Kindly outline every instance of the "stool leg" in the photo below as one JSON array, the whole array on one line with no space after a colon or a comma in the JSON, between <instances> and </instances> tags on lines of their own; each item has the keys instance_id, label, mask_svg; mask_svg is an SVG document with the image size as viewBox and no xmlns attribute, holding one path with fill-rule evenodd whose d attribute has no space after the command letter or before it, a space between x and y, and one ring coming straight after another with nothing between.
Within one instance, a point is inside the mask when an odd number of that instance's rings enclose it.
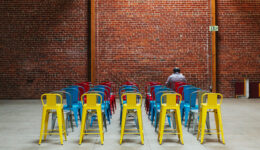
<instances>
[{"instance_id":1,"label":"stool leg","mask_svg":"<svg viewBox=\"0 0 260 150\"><path fill-rule=\"evenodd\" d=\"M82 119L82 108L83 110L82 106L83 105L79 106L79 114L80 122Z\"/></svg>"},{"instance_id":2,"label":"stool leg","mask_svg":"<svg viewBox=\"0 0 260 150\"><path fill-rule=\"evenodd\" d=\"M168 115L166 115L166 116L168 120L169 127L171 128L171 117Z\"/></svg>"},{"instance_id":3,"label":"stool leg","mask_svg":"<svg viewBox=\"0 0 260 150\"><path fill-rule=\"evenodd\" d=\"M52 126L51 129L54 130L55 126L56 119L57 117L56 112L54 113L52 113L52 124L51 122Z\"/></svg>"},{"instance_id":4,"label":"stool leg","mask_svg":"<svg viewBox=\"0 0 260 150\"><path fill-rule=\"evenodd\" d=\"M76 127L78 127L78 109L76 108L72 108L74 116L75 121L76 123Z\"/></svg>"},{"instance_id":5,"label":"stool leg","mask_svg":"<svg viewBox=\"0 0 260 150\"><path fill-rule=\"evenodd\" d=\"M63 126L62 111L58 109L57 108L57 112L58 126L60 138L60 141L63 146Z\"/></svg>"},{"instance_id":6,"label":"stool leg","mask_svg":"<svg viewBox=\"0 0 260 150\"><path fill-rule=\"evenodd\" d=\"M141 108L140 106L137 110L138 119L139 127L139 131L141 138L141 143L144 144L144 138L143 131L142 118Z\"/></svg>"},{"instance_id":7,"label":"stool leg","mask_svg":"<svg viewBox=\"0 0 260 150\"><path fill-rule=\"evenodd\" d=\"M107 127L105 114L102 112L103 120L106 132L107 132Z\"/></svg>"},{"instance_id":8,"label":"stool leg","mask_svg":"<svg viewBox=\"0 0 260 150\"><path fill-rule=\"evenodd\" d=\"M176 129L176 123L175 112L174 110L172 116L173 118L172 119L173 129Z\"/></svg>"},{"instance_id":9,"label":"stool leg","mask_svg":"<svg viewBox=\"0 0 260 150\"><path fill-rule=\"evenodd\" d=\"M162 108L161 109L162 113L161 111L162 115L161 116L161 120L160 125L161 123L159 131L160 132L160 136L159 143L162 144L163 135L165 123L166 111L166 109Z\"/></svg>"},{"instance_id":10,"label":"stool leg","mask_svg":"<svg viewBox=\"0 0 260 150\"><path fill-rule=\"evenodd\" d=\"M72 130L72 133L74 129L73 128L73 123L72 119L73 117L71 111L69 114L70 122Z\"/></svg>"},{"instance_id":11,"label":"stool leg","mask_svg":"<svg viewBox=\"0 0 260 150\"><path fill-rule=\"evenodd\" d=\"M41 127L40 134L39 144L41 144L42 138L43 133L44 135L43 131L44 133L45 118L46 112L45 108L43 108L42 115Z\"/></svg>"},{"instance_id":12,"label":"stool leg","mask_svg":"<svg viewBox=\"0 0 260 150\"><path fill-rule=\"evenodd\" d=\"M191 122L192 112L189 113L188 122L188 126L187 124L188 132L189 132ZM193 120L194 120L194 119L193 118Z\"/></svg>"},{"instance_id":13,"label":"stool leg","mask_svg":"<svg viewBox=\"0 0 260 150\"><path fill-rule=\"evenodd\" d=\"M220 140L220 136L219 132L220 134L219 125L219 121L217 109L214 110L215 121L217 133L218 139L219 142Z\"/></svg>"},{"instance_id":14,"label":"stool leg","mask_svg":"<svg viewBox=\"0 0 260 150\"><path fill-rule=\"evenodd\" d=\"M185 123L184 121L185 128L187 125L188 118L190 111L190 107L185 107Z\"/></svg>"},{"instance_id":15,"label":"stool leg","mask_svg":"<svg viewBox=\"0 0 260 150\"><path fill-rule=\"evenodd\" d=\"M44 134L45 132L44 136L44 140L46 140L47 134L48 124L49 116L49 112L50 114L49 110L46 111L45 120L45 125Z\"/></svg>"},{"instance_id":16,"label":"stool leg","mask_svg":"<svg viewBox=\"0 0 260 150\"><path fill-rule=\"evenodd\" d=\"M198 123L197 124L198 120L198 113L194 113L193 127L193 134L197 133L196 132L196 127Z\"/></svg>"},{"instance_id":17,"label":"stool leg","mask_svg":"<svg viewBox=\"0 0 260 150\"><path fill-rule=\"evenodd\" d=\"M156 119L157 121L155 125L155 132L156 132L159 122L159 118L160 112L157 112L156 115Z\"/></svg>"},{"instance_id":18,"label":"stool leg","mask_svg":"<svg viewBox=\"0 0 260 150\"><path fill-rule=\"evenodd\" d=\"M81 144L83 139L84 134L85 132L84 133L85 129L86 117L88 112L87 111L86 107L83 107L82 116L81 126L80 137L79 144Z\"/></svg>"},{"instance_id":19,"label":"stool leg","mask_svg":"<svg viewBox=\"0 0 260 150\"><path fill-rule=\"evenodd\" d=\"M207 109L202 109L202 113L201 124L201 145L203 143L205 130L206 121L207 113Z\"/></svg>"},{"instance_id":20,"label":"stool leg","mask_svg":"<svg viewBox=\"0 0 260 150\"><path fill-rule=\"evenodd\" d=\"M67 136L66 132L67 134L66 128L67 126L65 124L64 112L62 108L62 119L63 123L62 126L63 124L63 129L64 133L65 141L67 141Z\"/></svg>"},{"instance_id":21,"label":"stool leg","mask_svg":"<svg viewBox=\"0 0 260 150\"><path fill-rule=\"evenodd\" d=\"M178 125L177 126L179 138L181 143L184 144L183 139L182 127L181 122L181 115L179 107L176 109L176 116L177 120L176 118L177 121L176 121Z\"/></svg>"},{"instance_id":22,"label":"stool leg","mask_svg":"<svg viewBox=\"0 0 260 150\"><path fill-rule=\"evenodd\" d=\"M180 133L179 126L178 114L177 111L178 111L177 108L175 113L176 125L176 129L177 133ZM180 139L180 134L178 134L178 138ZM181 124L181 121L180 122Z\"/></svg>"},{"instance_id":23,"label":"stool leg","mask_svg":"<svg viewBox=\"0 0 260 150\"><path fill-rule=\"evenodd\" d=\"M121 145L122 143L123 138L124 134L125 122L126 121L127 109L125 108L123 108L122 117L121 130L120 143Z\"/></svg>"},{"instance_id":24,"label":"stool leg","mask_svg":"<svg viewBox=\"0 0 260 150\"><path fill-rule=\"evenodd\" d=\"M69 120L69 112L68 114L67 112L65 121L66 131L66 132L68 136L68 131L67 130L68 126L69 122L68 124Z\"/></svg>"},{"instance_id":25,"label":"stool leg","mask_svg":"<svg viewBox=\"0 0 260 150\"><path fill-rule=\"evenodd\" d=\"M222 119L221 112L220 108L217 109L218 117L219 126L222 138L223 144L225 144L224 135L223 128Z\"/></svg>"},{"instance_id":26,"label":"stool leg","mask_svg":"<svg viewBox=\"0 0 260 150\"><path fill-rule=\"evenodd\" d=\"M161 127L162 113L162 109L159 114L159 121L158 125L159 123L158 132L158 136L157 140L160 141L161 132L160 134Z\"/></svg>"},{"instance_id":27,"label":"stool leg","mask_svg":"<svg viewBox=\"0 0 260 150\"><path fill-rule=\"evenodd\" d=\"M208 129L210 129L210 123L209 112L207 112L206 124L207 128ZM208 130L208 132L210 132L210 130Z\"/></svg>"},{"instance_id":28,"label":"stool leg","mask_svg":"<svg viewBox=\"0 0 260 150\"><path fill-rule=\"evenodd\" d=\"M101 143L103 146L104 137L103 128L102 113L101 109L97 109L97 116L99 128L100 133Z\"/></svg>"},{"instance_id":29,"label":"stool leg","mask_svg":"<svg viewBox=\"0 0 260 150\"><path fill-rule=\"evenodd\" d=\"M117 109L116 102L116 100L114 96L113 99L115 105L115 109Z\"/></svg>"},{"instance_id":30,"label":"stool leg","mask_svg":"<svg viewBox=\"0 0 260 150\"><path fill-rule=\"evenodd\" d=\"M198 130L197 137L197 141L199 139L200 135L201 128L202 114L202 109L200 109L199 120Z\"/></svg>"}]
</instances>

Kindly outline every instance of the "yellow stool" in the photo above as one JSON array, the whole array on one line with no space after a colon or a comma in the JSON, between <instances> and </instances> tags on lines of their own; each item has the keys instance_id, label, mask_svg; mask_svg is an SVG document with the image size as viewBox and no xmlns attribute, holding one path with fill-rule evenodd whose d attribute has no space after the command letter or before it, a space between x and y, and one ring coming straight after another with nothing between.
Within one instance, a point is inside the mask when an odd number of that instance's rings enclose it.
<instances>
[{"instance_id":1,"label":"yellow stool","mask_svg":"<svg viewBox=\"0 0 260 150\"><path fill-rule=\"evenodd\" d=\"M66 133L65 123L63 110L62 97L60 94L44 94L41 96L41 100L43 105L42 119L40 135L39 144L41 144L42 136L43 134L44 136L44 140L46 140L47 134L53 134L60 135L60 141L62 145L63 143L63 133L65 137L65 140L67 140ZM59 130L58 128L59 133L55 133L49 132L47 131L54 131L52 130L47 130L48 126L49 113L52 113L50 112L54 110L55 110L57 114L58 124ZM46 97L46 104L44 103L43 98ZM60 103L57 102L57 98L60 98Z\"/></svg>"},{"instance_id":2,"label":"yellow stool","mask_svg":"<svg viewBox=\"0 0 260 150\"><path fill-rule=\"evenodd\" d=\"M143 128L142 121L141 105L142 103L142 95L138 93L125 93L123 94L122 94L121 98L123 106L122 119L121 127L121 131L120 144L122 144L122 142L124 134L140 134L141 138L141 143L144 144ZM137 114L139 129L125 129L125 125L127 114L128 111L132 111L130 110L136 110ZM139 133L134 133L133 132L127 133L123 132L128 130L128 131L132 131L139 130ZM123 104L123 97L126 96L126 104ZM137 97L141 98L139 103L137 103Z\"/></svg>"},{"instance_id":3,"label":"yellow stool","mask_svg":"<svg viewBox=\"0 0 260 150\"><path fill-rule=\"evenodd\" d=\"M207 102L205 103L202 101L200 109L199 122L197 138L198 140L201 133L201 145L203 142L204 138L204 134L217 134L219 142L220 140L220 134L221 134L223 142L224 145L225 143L223 129L220 106L222 102L223 96L219 93L207 93L203 94L201 99L203 99L205 95L206 97L207 95ZM214 112L215 117L216 129L212 129L210 130L215 130L217 131L216 133L208 132L210 133L205 132L205 126L206 122L207 112ZM221 98L220 103L217 102L218 98L219 95Z\"/></svg>"},{"instance_id":4,"label":"yellow stool","mask_svg":"<svg viewBox=\"0 0 260 150\"><path fill-rule=\"evenodd\" d=\"M87 103L83 105L82 117L81 126L80 137L79 144L81 144L83 139L83 136L86 134L99 134L101 139L101 144L103 144L104 138L103 127L102 110L101 106L102 102L102 96L100 94L96 93L86 93L81 96L81 100L83 103L83 99L85 95L87 98ZM96 113L98 121L99 129L85 129L86 120L88 113ZM99 133L92 133L87 131L99 131ZM97 103L98 97L100 98L100 103Z\"/></svg>"},{"instance_id":5,"label":"yellow stool","mask_svg":"<svg viewBox=\"0 0 260 150\"><path fill-rule=\"evenodd\" d=\"M164 93L161 97L161 108L159 122L159 127L158 138L160 145L162 142L163 134L177 134L180 141L183 145L184 144L183 139L182 127L181 123L180 106L180 105L176 103L176 98L178 95L180 100L179 104L181 101L182 97L180 94L176 93ZM164 130L166 114L171 112L172 109L175 116L176 128L176 129L170 129ZM164 96L166 101L164 104L162 101ZM175 131L177 130L177 133L175 132L166 132L166 133L163 131Z\"/></svg>"}]
</instances>

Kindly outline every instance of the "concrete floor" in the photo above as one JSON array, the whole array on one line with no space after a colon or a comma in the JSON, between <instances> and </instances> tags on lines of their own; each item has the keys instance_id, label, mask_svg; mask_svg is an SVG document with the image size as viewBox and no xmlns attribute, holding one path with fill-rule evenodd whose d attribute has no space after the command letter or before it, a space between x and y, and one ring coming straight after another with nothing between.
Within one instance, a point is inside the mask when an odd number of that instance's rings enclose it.
<instances>
[{"instance_id":1,"label":"concrete floor","mask_svg":"<svg viewBox=\"0 0 260 150\"><path fill-rule=\"evenodd\" d=\"M260 99L223 99L222 112L226 144L224 145L218 142L216 135L206 135L205 138L204 144L200 144L200 142L196 140L196 136L192 135L191 133L187 132L187 128L183 127L184 145L179 144L176 135L166 135L161 146L157 141L157 134L154 130L143 110L144 140L144 145L140 145L140 137L136 135L125 135L122 145L119 144L120 137L119 114L119 109L117 109L116 114L113 115L112 122L108 127L108 132L105 132L104 136L105 138L104 145L101 145L99 136L95 135L89 135L84 137L82 145L78 145L80 130L79 126L73 133L69 128L68 141L64 141L64 146L60 145L59 138L57 135L47 136L47 141L43 141L41 145L38 145L40 130L42 106L40 100L0 100L0 149L18 149L22 150L51 149L71 149L76 150L81 149L88 150L126 150L130 149L141 150L156 150L160 149L165 150L169 149L182 150L252 150L260 150ZM211 127L214 126L213 116L211 116Z\"/></svg>"}]
</instances>

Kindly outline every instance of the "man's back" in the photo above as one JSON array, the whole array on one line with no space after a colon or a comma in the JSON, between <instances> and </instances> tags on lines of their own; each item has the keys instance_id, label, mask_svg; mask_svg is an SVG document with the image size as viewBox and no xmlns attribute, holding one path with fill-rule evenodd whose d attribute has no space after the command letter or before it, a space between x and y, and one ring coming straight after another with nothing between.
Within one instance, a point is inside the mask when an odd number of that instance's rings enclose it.
<instances>
[{"instance_id":1,"label":"man's back","mask_svg":"<svg viewBox=\"0 0 260 150\"><path fill-rule=\"evenodd\" d=\"M168 77L166 84L167 87L175 90L175 82L186 82L185 76L182 74L178 72L176 73L174 73Z\"/></svg>"}]
</instances>

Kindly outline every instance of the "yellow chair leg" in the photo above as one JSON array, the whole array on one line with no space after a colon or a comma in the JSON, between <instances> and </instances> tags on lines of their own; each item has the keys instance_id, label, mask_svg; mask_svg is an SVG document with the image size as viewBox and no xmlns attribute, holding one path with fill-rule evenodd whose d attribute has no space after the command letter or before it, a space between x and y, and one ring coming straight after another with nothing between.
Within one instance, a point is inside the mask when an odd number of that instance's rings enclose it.
<instances>
[{"instance_id":1,"label":"yellow chair leg","mask_svg":"<svg viewBox=\"0 0 260 150\"><path fill-rule=\"evenodd\" d=\"M41 144L43 132L44 132L45 118L46 112L44 108L43 107L42 116L41 126L40 135L39 144Z\"/></svg>"},{"instance_id":2,"label":"yellow chair leg","mask_svg":"<svg viewBox=\"0 0 260 150\"><path fill-rule=\"evenodd\" d=\"M206 120L207 113L207 109L202 109L202 113L201 124L201 145L203 143L205 130Z\"/></svg>"},{"instance_id":3,"label":"yellow chair leg","mask_svg":"<svg viewBox=\"0 0 260 150\"><path fill-rule=\"evenodd\" d=\"M66 142L67 140L66 127L65 125L64 112L62 108L62 115L63 125L63 129L65 140Z\"/></svg>"},{"instance_id":4,"label":"yellow chair leg","mask_svg":"<svg viewBox=\"0 0 260 150\"><path fill-rule=\"evenodd\" d=\"M48 124L49 116L49 112L50 114L49 110L46 110L45 119L45 123L44 127L45 125L44 134L45 132L44 136L44 140L46 140L47 134Z\"/></svg>"},{"instance_id":5,"label":"yellow chair leg","mask_svg":"<svg viewBox=\"0 0 260 150\"><path fill-rule=\"evenodd\" d=\"M85 127L87 112L87 111L86 107L83 107L82 116L81 126L80 137L79 144L81 144L83 139Z\"/></svg>"},{"instance_id":6,"label":"yellow chair leg","mask_svg":"<svg viewBox=\"0 0 260 150\"><path fill-rule=\"evenodd\" d=\"M160 141L160 137L161 135L160 131L161 127L162 113L162 111L160 111L159 123L158 132L158 143Z\"/></svg>"},{"instance_id":7,"label":"yellow chair leg","mask_svg":"<svg viewBox=\"0 0 260 150\"><path fill-rule=\"evenodd\" d=\"M120 140L120 144L122 144L123 137L124 135L125 121L126 121L127 109L125 108L123 108L122 118L121 127L121 133Z\"/></svg>"},{"instance_id":8,"label":"yellow chair leg","mask_svg":"<svg viewBox=\"0 0 260 150\"><path fill-rule=\"evenodd\" d=\"M141 107L137 109L138 120L139 126L139 131L141 138L141 143L144 144L144 140L143 129L142 118Z\"/></svg>"},{"instance_id":9,"label":"yellow chair leg","mask_svg":"<svg viewBox=\"0 0 260 150\"><path fill-rule=\"evenodd\" d=\"M215 120L216 128L218 139L219 142L220 140L220 133L219 135L220 132L219 127L219 123L218 112L216 108L214 111Z\"/></svg>"},{"instance_id":10,"label":"yellow chair leg","mask_svg":"<svg viewBox=\"0 0 260 150\"><path fill-rule=\"evenodd\" d=\"M161 125L159 130L160 134L160 139L159 144L162 144L162 142L164 131L165 120L166 114L166 109L161 108L162 114L161 119L161 123L160 121Z\"/></svg>"},{"instance_id":11,"label":"yellow chair leg","mask_svg":"<svg viewBox=\"0 0 260 150\"><path fill-rule=\"evenodd\" d=\"M178 114L177 112L179 111L176 109L175 116L176 128L177 132L180 133L179 125ZM178 133L178 136L178 137L180 141L180 136Z\"/></svg>"},{"instance_id":12,"label":"yellow chair leg","mask_svg":"<svg viewBox=\"0 0 260 150\"><path fill-rule=\"evenodd\" d=\"M57 110L57 114L58 126L59 129L60 141L63 146L63 130L62 125L63 127L62 122L62 114L61 110Z\"/></svg>"},{"instance_id":13,"label":"yellow chair leg","mask_svg":"<svg viewBox=\"0 0 260 150\"><path fill-rule=\"evenodd\" d=\"M223 144L225 144L224 136L223 127L222 120L221 111L219 107L217 110L218 114L218 118L220 130L222 138Z\"/></svg>"},{"instance_id":14,"label":"yellow chair leg","mask_svg":"<svg viewBox=\"0 0 260 150\"><path fill-rule=\"evenodd\" d=\"M202 109L200 108L199 121L198 127L197 140L199 140L201 128L202 116Z\"/></svg>"},{"instance_id":15,"label":"yellow chair leg","mask_svg":"<svg viewBox=\"0 0 260 150\"><path fill-rule=\"evenodd\" d=\"M182 127L181 122L181 117L180 110L178 107L176 111L177 116L177 120L176 118L178 126L177 129L178 127L179 138L182 144L184 144L183 139Z\"/></svg>"},{"instance_id":16,"label":"yellow chair leg","mask_svg":"<svg viewBox=\"0 0 260 150\"><path fill-rule=\"evenodd\" d=\"M101 143L103 146L103 141L104 137L103 132L103 127L102 114L101 109L97 109L97 114L99 129L100 133Z\"/></svg>"}]
</instances>

